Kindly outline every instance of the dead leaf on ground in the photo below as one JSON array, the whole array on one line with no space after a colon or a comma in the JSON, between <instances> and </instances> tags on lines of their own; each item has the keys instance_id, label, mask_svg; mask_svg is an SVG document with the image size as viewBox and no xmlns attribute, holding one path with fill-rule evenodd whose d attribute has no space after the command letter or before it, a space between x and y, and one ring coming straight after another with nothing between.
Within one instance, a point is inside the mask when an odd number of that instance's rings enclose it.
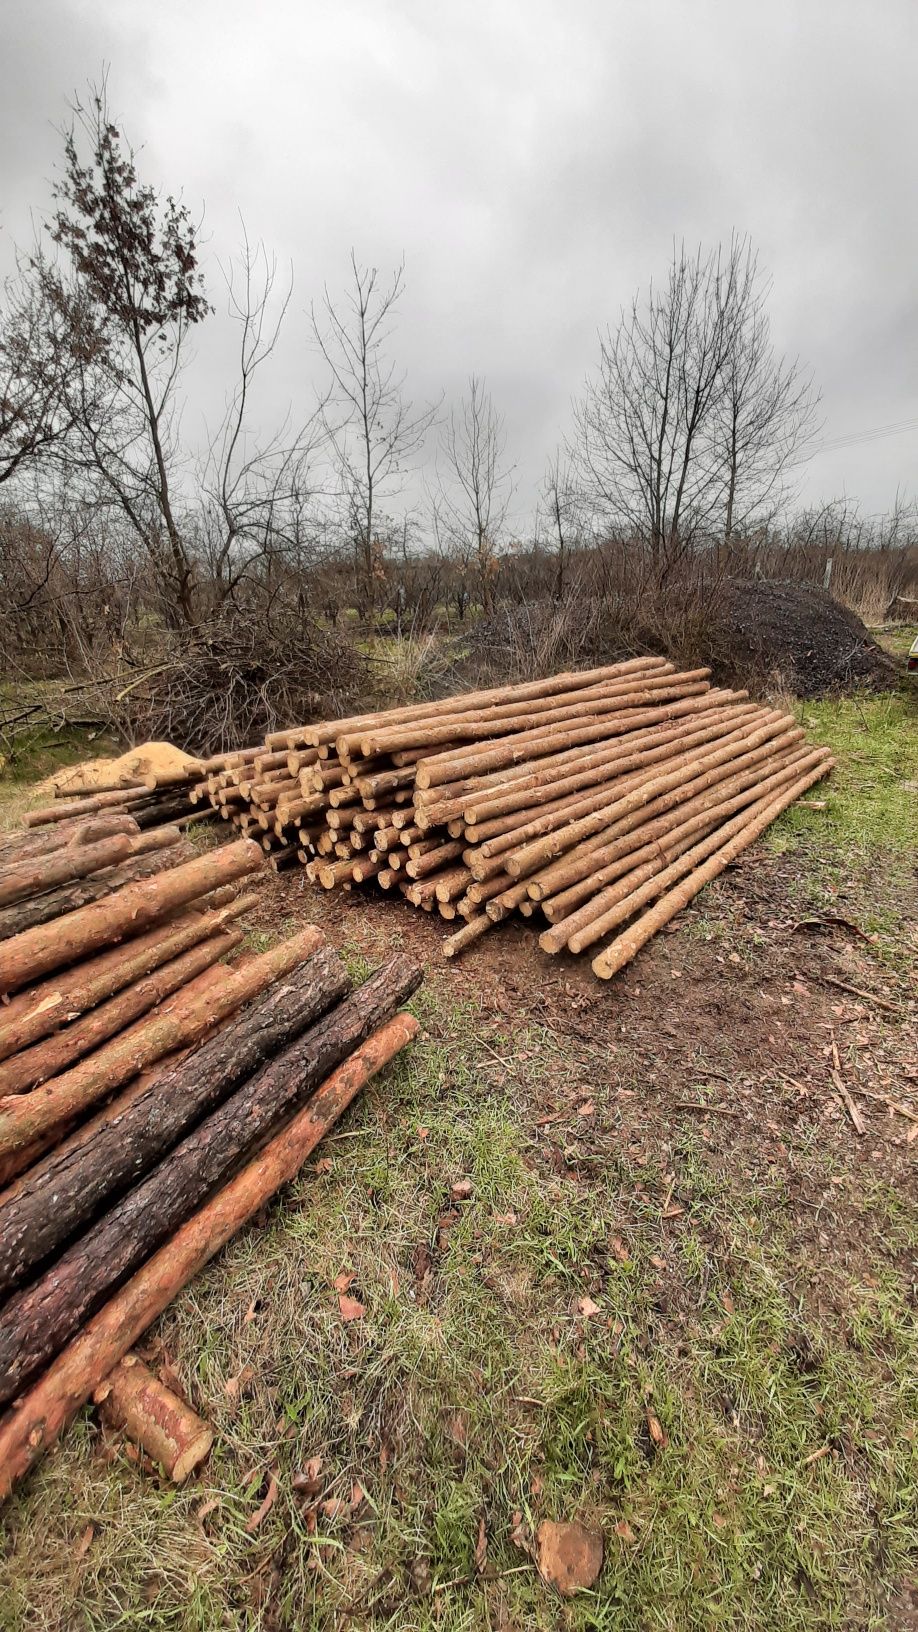
<instances>
[{"instance_id":1,"label":"dead leaf on ground","mask_svg":"<svg viewBox=\"0 0 918 1632\"><path fill-rule=\"evenodd\" d=\"M617 1235L612 1238L611 1245L611 1249L616 1259L622 1264L626 1264L630 1261L628 1252L621 1238Z\"/></svg>"},{"instance_id":2,"label":"dead leaf on ground","mask_svg":"<svg viewBox=\"0 0 918 1632\"><path fill-rule=\"evenodd\" d=\"M602 1567L604 1547L602 1532L575 1521L558 1523L546 1520L540 1524L537 1534L537 1563L543 1578L565 1596L573 1596L576 1592L589 1589L596 1580Z\"/></svg>"},{"instance_id":3,"label":"dead leaf on ground","mask_svg":"<svg viewBox=\"0 0 918 1632\"><path fill-rule=\"evenodd\" d=\"M458 1181L451 1186L450 1194L453 1200L461 1201L470 1199L473 1193L473 1184L471 1180L467 1178Z\"/></svg>"},{"instance_id":4,"label":"dead leaf on ground","mask_svg":"<svg viewBox=\"0 0 918 1632\"><path fill-rule=\"evenodd\" d=\"M203 1526L204 1520L221 1506L221 1497L211 1497L203 1502L195 1511L195 1517L199 1525Z\"/></svg>"},{"instance_id":5,"label":"dead leaf on ground","mask_svg":"<svg viewBox=\"0 0 918 1632\"><path fill-rule=\"evenodd\" d=\"M292 1487L295 1492L313 1497L318 1494L322 1487L320 1475L323 1464L322 1456L316 1456L309 1459L301 1470L295 1473L292 1478Z\"/></svg>"},{"instance_id":6,"label":"dead leaf on ground","mask_svg":"<svg viewBox=\"0 0 918 1632\"><path fill-rule=\"evenodd\" d=\"M341 1272L335 1279L333 1283L335 1289L339 1292L347 1292L355 1278L353 1273Z\"/></svg>"},{"instance_id":7,"label":"dead leaf on ground","mask_svg":"<svg viewBox=\"0 0 918 1632\"><path fill-rule=\"evenodd\" d=\"M340 1315L344 1322L348 1322L361 1319L365 1313L365 1307L357 1299L341 1293L338 1299Z\"/></svg>"},{"instance_id":8,"label":"dead leaf on ground","mask_svg":"<svg viewBox=\"0 0 918 1632\"><path fill-rule=\"evenodd\" d=\"M475 1566L478 1573L482 1573L487 1563L488 1549L486 1529L484 1516L482 1514L479 1518L477 1539L475 1549Z\"/></svg>"},{"instance_id":9,"label":"dead leaf on ground","mask_svg":"<svg viewBox=\"0 0 918 1632\"><path fill-rule=\"evenodd\" d=\"M258 1529L274 1504L278 1491L278 1484L275 1474L271 1473L267 1492L260 1506L251 1516L245 1526L246 1533L254 1534Z\"/></svg>"},{"instance_id":10,"label":"dead leaf on ground","mask_svg":"<svg viewBox=\"0 0 918 1632\"><path fill-rule=\"evenodd\" d=\"M629 1544L634 1544L637 1540L636 1535L629 1523L625 1520L619 1520L615 1526L615 1533L620 1539Z\"/></svg>"},{"instance_id":11,"label":"dead leaf on ground","mask_svg":"<svg viewBox=\"0 0 918 1632\"><path fill-rule=\"evenodd\" d=\"M88 1551L95 1537L95 1526L91 1523L86 1526L75 1548L75 1558L78 1560L83 1558Z\"/></svg>"},{"instance_id":12,"label":"dead leaf on ground","mask_svg":"<svg viewBox=\"0 0 918 1632\"><path fill-rule=\"evenodd\" d=\"M224 1391L229 1398L234 1400L238 1398L243 1388L247 1386L254 1378L254 1368L248 1363L237 1375L226 1380L224 1384Z\"/></svg>"},{"instance_id":13,"label":"dead leaf on ground","mask_svg":"<svg viewBox=\"0 0 918 1632\"><path fill-rule=\"evenodd\" d=\"M348 1501L342 1498L329 1498L321 1503L321 1510L328 1519L333 1520L349 1515L350 1509Z\"/></svg>"},{"instance_id":14,"label":"dead leaf on ground","mask_svg":"<svg viewBox=\"0 0 918 1632\"><path fill-rule=\"evenodd\" d=\"M601 1313L601 1307L591 1298L586 1295L577 1300L577 1307L579 1313L585 1320Z\"/></svg>"},{"instance_id":15,"label":"dead leaf on ground","mask_svg":"<svg viewBox=\"0 0 918 1632\"><path fill-rule=\"evenodd\" d=\"M645 1409L646 1421L650 1437L655 1447L662 1449L668 1446L669 1440L658 1418L653 1410L648 1405Z\"/></svg>"}]
</instances>

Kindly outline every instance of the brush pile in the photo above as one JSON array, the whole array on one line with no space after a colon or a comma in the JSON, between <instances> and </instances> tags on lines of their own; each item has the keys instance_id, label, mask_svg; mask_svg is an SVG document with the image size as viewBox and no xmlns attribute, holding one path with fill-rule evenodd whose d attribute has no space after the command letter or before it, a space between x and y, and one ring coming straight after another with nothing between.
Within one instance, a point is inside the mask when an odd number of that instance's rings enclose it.
<instances>
[{"instance_id":1,"label":"brush pile","mask_svg":"<svg viewBox=\"0 0 918 1632\"><path fill-rule=\"evenodd\" d=\"M0 840L0 1414L0 1499L93 1394L131 1421L151 1402L153 1441L171 1467L187 1470L210 1441L199 1420L141 1371L117 1369L131 1346L193 1274L291 1177L369 1077L410 1040L418 1024L398 1009L420 983L420 971L405 957L393 957L355 991L340 960L313 925L262 954L225 961L243 939L238 922L255 897L235 894L241 882L265 867L263 849L246 838L196 855L176 826L141 833L132 815L103 809L86 817L69 817Z\"/></svg>"},{"instance_id":2,"label":"brush pile","mask_svg":"<svg viewBox=\"0 0 918 1632\"><path fill-rule=\"evenodd\" d=\"M374 881L419 907L464 922L443 944L451 958L512 912L547 922L539 943L547 953L580 952L604 942L591 967L606 979L630 960L649 937L763 832L776 816L832 768L827 751L809 747L792 717L749 701L747 693L711 689L708 669L680 672L662 658L648 658L275 733L208 776L190 798L207 798L220 815L261 840L278 867L302 861L310 878L327 889Z\"/></svg>"}]
</instances>

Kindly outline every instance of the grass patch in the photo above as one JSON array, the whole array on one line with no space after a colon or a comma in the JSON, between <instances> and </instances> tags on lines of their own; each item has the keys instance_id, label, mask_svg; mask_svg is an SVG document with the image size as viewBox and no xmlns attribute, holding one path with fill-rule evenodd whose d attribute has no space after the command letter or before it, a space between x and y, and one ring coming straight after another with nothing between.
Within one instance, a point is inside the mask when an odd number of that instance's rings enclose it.
<instances>
[{"instance_id":1,"label":"grass patch","mask_svg":"<svg viewBox=\"0 0 918 1632\"><path fill-rule=\"evenodd\" d=\"M519 1113L528 1073L560 1063L542 1055L542 1034L480 1038L475 1008L447 1007L424 994L425 1039L375 1085L263 1224L240 1235L161 1320L154 1336L218 1431L217 1447L200 1483L180 1492L158 1488L86 1414L6 1512L7 1553L0 1567L0 1623L11 1632L77 1625L210 1632L213 1627L320 1627L345 1616L400 1630L511 1625L538 1628L824 1628L877 1623L886 1588L910 1568L918 1550L918 1345L907 1277L880 1243L869 1285L838 1261L829 1266L840 1319L824 1319L817 1288L827 1275L782 1227L779 1191L749 1194L728 1169L713 1171L701 1142L688 1134L674 1154L684 1215L667 1225L657 1197L665 1175L620 1153L585 1187L534 1164L533 1132ZM541 1519L577 1516L604 1528L608 1562L596 1590L567 1605L547 1594L524 1547ZM343 1273L367 1311L361 1321L341 1322L334 1282ZM292 1476L320 1457L319 1488L310 1502L295 1493ZM916 1211L900 1196L896 1246L918 1242ZM246 1530L274 1472L279 1495L256 1533ZM510 1077L495 1067L495 1054L519 1061ZM451 1187L467 1178L472 1198L456 1202ZM647 1429L651 1411L666 1438L656 1446ZM487 1573L475 1564L485 1535ZM890 1206L880 1191L863 1205ZM583 1318L585 1295L599 1311Z\"/></svg>"}]
</instances>

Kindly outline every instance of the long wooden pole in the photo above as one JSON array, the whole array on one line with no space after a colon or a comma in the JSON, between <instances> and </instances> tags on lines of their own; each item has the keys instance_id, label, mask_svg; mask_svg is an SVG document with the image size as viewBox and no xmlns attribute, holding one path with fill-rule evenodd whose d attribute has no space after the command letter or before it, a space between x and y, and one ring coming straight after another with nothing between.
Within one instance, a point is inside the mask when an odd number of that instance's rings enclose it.
<instances>
[{"instance_id":1,"label":"long wooden pole","mask_svg":"<svg viewBox=\"0 0 918 1632\"><path fill-rule=\"evenodd\" d=\"M53 970L149 926L160 917L216 887L255 872L264 865L264 852L252 841L244 840L215 850L138 883L129 884L102 901L96 902L14 937L0 946L0 993L13 991Z\"/></svg>"},{"instance_id":2,"label":"long wooden pole","mask_svg":"<svg viewBox=\"0 0 918 1632\"><path fill-rule=\"evenodd\" d=\"M297 1173L309 1155L365 1084L414 1038L419 1028L413 1016L399 1014L378 1030L329 1076L307 1105L273 1141L196 1213L175 1234L92 1319L0 1426L0 1500L4 1499L50 1445L111 1370L188 1281Z\"/></svg>"},{"instance_id":3,"label":"long wooden pole","mask_svg":"<svg viewBox=\"0 0 918 1632\"><path fill-rule=\"evenodd\" d=\"M731 838L698 866L675 888L663 896L656 904L593 959L592 971L602 979L609 979L630 961L647 941L711 881L715 878L746 848L755 841L784 810L833 768L835 761L829 757L775 798L751 810L745 823Z\"/></svg>"}]
</instances>

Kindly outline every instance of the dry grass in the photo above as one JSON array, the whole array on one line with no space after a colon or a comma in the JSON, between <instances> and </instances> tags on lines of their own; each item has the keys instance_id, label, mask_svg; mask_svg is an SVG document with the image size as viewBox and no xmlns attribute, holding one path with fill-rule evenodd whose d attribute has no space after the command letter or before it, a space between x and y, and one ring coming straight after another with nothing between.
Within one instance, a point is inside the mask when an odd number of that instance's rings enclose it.
<instances>
[{"instance_id":1,"label":"dry grass","mask_svg":"<svg viewBox=\"0 0 918 1632\"><path fill-rule=\"evenodd\" d=\"M613 991L596 1045L581 1044L576 1003L564 1010L569 1033L457 999L456 975L439 972L419 995L423 1039L369 1090L280 1203L241 1236L179 1297L149 1337L149 1359L169 1363L217 1431L216 1449L198 1481L177 1493L130 1459L124 1444L85 1413L6 1510L0 1600L2 1632L215 1632L295 1632L330 1627L456 1632L487 1628L801 1632L883 1626L890 1595L918 1563L918 1345L914 1301L918 1206L904 1157L904 1129L869 1105L871 1160L825 1097L798 1099L775 1055L723 1078L723 1038L712 1033L679 1094L714 1107L710 1118L673 1115L665 1054L648 1063ZM906 844L901 786L912 723L886 703L805 706L806 717L847 756L825 818L785 817L774 842L787 863L801 842L798 888L807 897L819 856L819 910L857 914L894 850ZM540 1519L572 1516L602 1526L608 1558L596 1590L566 1605L543 1586L526 1547ZM710 891L677 942L683 970L701 941L758 970L762 947L723 891ZM909 1033L896 1020L884 1029L883 1070L908 1065ZM366 1314L342 1322L335 1280L345 1273ZM293 1477L318 1459L316 1491L298 1495ZM900 950L894 997L905 1007L909 985ZM647 1409L659 1420L667 1443L653 1444ZM273 1476L277 1498L253 1529ZM471 1181L469 1199L452 1199L458 1180ZM345 949L358 974L361 947Z\"/></svg>"}]
</instances>

